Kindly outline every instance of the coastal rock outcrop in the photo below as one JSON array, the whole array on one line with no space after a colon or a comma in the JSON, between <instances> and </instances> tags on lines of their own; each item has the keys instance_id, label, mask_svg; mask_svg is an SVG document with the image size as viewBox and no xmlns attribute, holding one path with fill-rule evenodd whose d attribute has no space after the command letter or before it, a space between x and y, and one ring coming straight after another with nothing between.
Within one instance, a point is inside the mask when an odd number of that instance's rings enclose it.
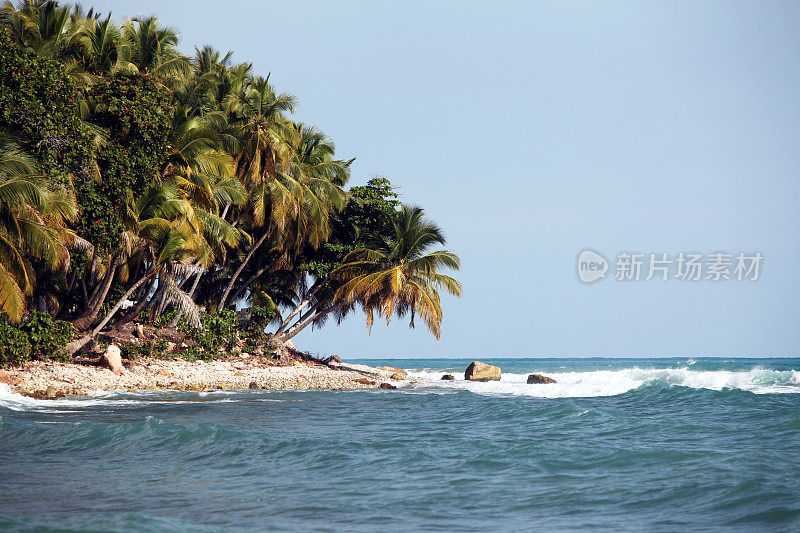
<instances>
[{"instance_id":1,"label":"coastal rock outcrop","mask_svg":"<svg viewBox=\"0 0 800 533\"><path fill-rule=\"evenodd\" d=\"M384 383L386 382L382 383L379 386L380 389L389 389L387 390L397 389L398 387L393 385L389 383Z\"/></svg>"},{"instance_id":2,"label":"coastal rock outcrop","mask_svg":"<svg viewBox=\"0 0 800 533\"><path fill-rule=\"evenodd\" d=\"M11 375L4 371L0 370L0 383L8 384L9 385L13 385L15 382Z\"/></svg>"},{"instance_id":3,"label":"coastal rock outcrop","mask_svg":"<svg viewBox=\"0 0 800 533\"><path fill-rule=\"evenodd\" d=\"M554 384L558 382L555 379L539 374L530 374L527 379L527 384Z\"/></svg>"},{"instance_id":4,"label":"coastal rock outcrop","mask_svg":"<svg viewBox=\"0 0 800 533\"><path fill-rule=\"evenodd\" d=\"M100 358L98 362L99 366L109 369L117 375L123 375L126 371L122 364L121 355L121 351L118 346L111 344Z\"/></svg>"},{"instance_id":5,"label":"coastal rock outcrop","mask_svg":"<svg viewBox=\"0 0 800 533\"><path fill-rule=\"evenodd\" d=\"M501 369L498 367L477 361L473 361L467 368L465 372L465 379L471 381L479 381L483 382L490 381L500 381L501 377Z\"/></svg>"},{"instance_id":6,"label":"coastal rock outcrop","mask_svg":"<svg viewBox=\"0 0 800 533\"><path fill-rule=\"evenodd\" d=\"M378 367L377 366L378 370L383 370L388 372L392 372L394 374L398 374L406 376L408 375L406 371L400 368L396 367L384 366L380 366L382 367Z\"/></svg>"},{"instance_id":7,"label":"coastal rock outcrop","mask_svg":"<svg viewBox=\"0 0 800 533\"><path fill-rule=\"evenodd\" d=\"M455 377L451 374L444 374L441 378L441 380L454 381L455 379Z\"/></svg>"}]
</instances>

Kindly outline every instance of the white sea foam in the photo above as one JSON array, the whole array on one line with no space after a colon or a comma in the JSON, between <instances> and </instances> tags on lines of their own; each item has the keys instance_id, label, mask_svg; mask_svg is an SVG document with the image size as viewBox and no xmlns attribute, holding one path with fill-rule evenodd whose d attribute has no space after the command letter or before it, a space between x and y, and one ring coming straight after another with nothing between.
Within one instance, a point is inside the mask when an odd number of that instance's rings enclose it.
<instances>
[{"instance_id":1,"label":"white sea foam","mask_svg":"<svg viewBox=\"0 0 800 533\"><path fill-rule=\"evenodd\" d=\"M35 410L45 412L62 412L61 410L65 408L76 407L86 407L94 405L119 405L131 403L132 400L113 400L109 397L114 393L103 392L99 392L92 393L84 399L76 400L69 399L49 400L39 400L16 393L12 392L8 385L0 383L0 407L4 407L12 410L21 411Z\"/></svg>"},{"instance_id":2,"label":"white sea foam","mask_svg":"<svg viewBox=\"0 0 800 533\"><path fill-rule=\"evenodd\" d=\"M51 400L40 400L12 392L8 385L0 383L0 407L6 408L17 411L34 411L50 413L64 413L73 412L77 409L84 409L96 406L108 407L123 406L130 406L140 404L176 404L195 403L199 401L203 403L223 403L239 401L235 398L225 397L236 393L236 391L217 391L198 393L199 400L186 400L164 399L160 396L165 391L144 391L136 393L131 393L120 391L90 391L86 397Z\"/></svg>"},{"instance_id":3,"label":"white sea foam","mask_svg":"<svg viewBox=\"0 0 800 533\"><path fill-rule=\"evenodd\" d=\"M422 380L414 385L414 389L468 390L477 394L544 397L548 398L610 396L621 394L649 384L662 383L668 385L710 390L739 389L757 394L778 393L800 393L800 372L793 370L783 371L755 368L748 371L695 371L688 368L652 369L634 367L625 369L578 372L545 372L547 376L553 377L558 383L530 385L526 383L528 374L503 373L500 382L470 382L455 373L429 369L408 371L412 376ZM456 381L444 381L440 379L443 373L456 374Z\"/></svg>"}]
</instances>

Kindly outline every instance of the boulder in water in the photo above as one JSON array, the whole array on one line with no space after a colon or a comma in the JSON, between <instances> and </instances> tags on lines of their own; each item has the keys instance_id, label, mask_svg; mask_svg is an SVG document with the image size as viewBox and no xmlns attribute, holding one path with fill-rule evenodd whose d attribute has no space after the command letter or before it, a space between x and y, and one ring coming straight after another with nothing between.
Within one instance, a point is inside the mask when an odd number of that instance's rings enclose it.
<instances>
[{"instance_id":1,"label":"boulder in water","mask_svg":"<svg viewBox=\"0 0 800 533\"><path fill-rule=\"evenodd\" d=\"M118 346L111 344L100 358L98 362L99 365L110 370L118 376L126 372L122 364L121 357L121 351Z\"/></svg>"},{"instance_id":2,"label":"boulder in water","mask_svg":"<svg viewBox=\"0 0 800 533\"><path fill-rule=\"evenodd\" d=\"M489 381L500 381L501 377L501 369L498 367L477 361L473 361L467 368L465 372L465 380L486 382Z\"/></svg>"},{"instance_id":3,"label":"boulder in water","mask_svg":"<svg viewBox=\"0 0 800 533\"><path fill-rule=\"evenodd\" d=\"M455 379L455 377L451 374L444 374L441 378L441 380L454 381Z\"/></svg>"},{"instance_id":4,"label":"boulder in water","mask_svg":"<svg viewBox=\"0 0 800 533\"><path fill-rule=\"evenodd\" d=\"M397 389L397 387L389 383L384 383L386 382L382 383L379 386L380 389L389 389L389 390L393 389Z\"/></svg>"},{"instance_id":5,"label":"boulder in water","mask_svg":"<svg viewBox=\"0 0 800 533\"><path fill-rule=\"evenodd\" d=\"M539 374L530 374L527 379L527 384L553 384L557 383L555 379Z\"/></svg>"}]
</instances>

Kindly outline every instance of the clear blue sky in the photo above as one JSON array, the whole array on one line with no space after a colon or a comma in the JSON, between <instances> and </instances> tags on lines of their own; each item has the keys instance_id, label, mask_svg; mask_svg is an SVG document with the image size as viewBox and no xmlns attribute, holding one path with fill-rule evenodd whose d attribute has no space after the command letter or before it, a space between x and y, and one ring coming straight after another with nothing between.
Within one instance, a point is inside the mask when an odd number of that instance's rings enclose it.
<instances>
[{"instance_id":1,"label":"clear blue sky","mask_svg":"<svg viewBox=\"0 0 800 533\"><path fill-rule=\"evenodd\" d=\"M410 331L405 323L377 324L369 337L361 315L296 337L299 348L351 357L512 356L800 356L800 149L800 3L767 1L681 2L237 2L84 1L113 16L152 14L181 31L184 52L207 43L253 64L256 72L270 77L277 90L294 93L301 104L295 116L327 132L343 157L356 156L351 184L361 184L374 174L390 177L408 203L419 203L447 232L450 247L462 256L463 299L444 299L444 333L437 343L422 326ZM583 248L597 249L612 261L618 252L761 252L764 258L758 282L617 282L610 278L585 286L576 278L576 257Z\"/></svg>"}]
</instances>

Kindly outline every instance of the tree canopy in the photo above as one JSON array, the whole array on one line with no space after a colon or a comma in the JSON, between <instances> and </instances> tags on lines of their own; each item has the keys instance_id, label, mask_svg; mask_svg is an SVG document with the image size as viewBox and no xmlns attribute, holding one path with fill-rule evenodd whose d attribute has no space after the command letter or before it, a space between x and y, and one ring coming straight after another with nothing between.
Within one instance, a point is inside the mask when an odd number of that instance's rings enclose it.
<instances>
[{"instance_id":1,"label":"tree canopy","mask_svg":"<svg viewBox=\"0 0 800 533\"><path fill-rule=\"evenodd\" d=\"M373 178L365 185L348 188L353 157L337 155L333 140L316 127L291 119L298 98L275 88L269 77L254 72L250 63L235 63L232 55L204 46L188 57L178 52L178 30L162 26L156 17L126 19L119 25L107 15L51 0L25 0L0 7L0 317L16 324L35 313L72 324L80 335L67 349L71 354L103 328L123 321L150 320L203 327L205 315L248 308L262 330L271 320L275 330L263 337L271 343L283 344L308 325L321 325L330 317L340 320L357 309L364 311L371 328L375 312L389 321L394 316L420 317L438 339L443 317L438 289L460 296L461 284L441 271L459 269L459 257L446 249L442 230L424 217L422 208L402 205L387 178Z\"/></svg>"}]
</instances>

